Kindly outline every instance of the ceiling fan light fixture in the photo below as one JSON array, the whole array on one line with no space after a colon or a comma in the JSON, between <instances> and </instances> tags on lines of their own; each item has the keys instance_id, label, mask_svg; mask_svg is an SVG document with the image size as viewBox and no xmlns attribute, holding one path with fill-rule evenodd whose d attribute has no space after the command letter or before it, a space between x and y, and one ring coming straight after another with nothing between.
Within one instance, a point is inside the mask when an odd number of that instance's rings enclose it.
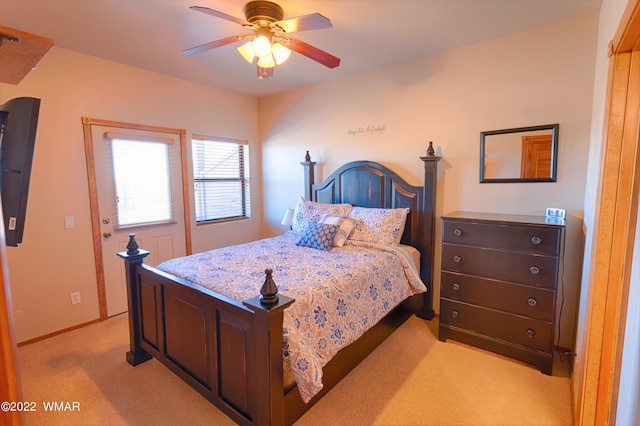
<instances>
[{"instance_id":1,"label":"ceiling fan light fixture","mask_svg":"<svg viewBox=\"0 0 640 426\"><path fill-rule=\"evenodd\" d=\"M236 49L245 59L248 63L253 63L256 58L258 59L258 64L260 67L265 69L272 68L285 62L291 54L291 50L286 47L280 42L276 42L272 44L268 44L269 50L266 55L262 55L262 50L259 55L255 50L255 45L256 39L248 41Z\"/></svg>"},{"instance_id":2,"label":"ceiling fan light fixture","mask_svg":"<svg viewBox=\"0 0 640 426\"><path fill-rule=\"evenodd\" d=\"M268 37L264 35L258 35L252 42L252 47L255 55L261 58L268 56L270 56L271 52L271 43Z\"/></svg>"},{"instance_id":3,"label":"ceiling fan light fixture","mask_svg":"<svg viewBox=\"0 0 640 426\"><path fill-rule=\"evenodd\" d=\"M276 64L280 65L286 61L289 57L292 51L282 44L277 42L272 45L271 52L275 60Z\"/></svg>"},{"instance_id":4,"label":"ceiling fan light fixture","mask_svg":"<svg viewBox=\"0 0 640 426\"><path fill-rule=\"evenodd\" d=\"M251 39L245 43L241 46L237 48L237 50L244 58L248 62L252 64L256 56L253 50L252 43Z\"/></svg>"},{"instance_id":5,"label":"ceiling fan light fixture","mask_svg":"<svg viewBox=\"0 0 640 426\"><path fill-rule=\"evenodd\" d=\"M263 57L259 58L257 62L257 65L262 68L271 68L275 67L276 63L272 55L270 53L270 55Z\"/></svg>"}]
</instances>

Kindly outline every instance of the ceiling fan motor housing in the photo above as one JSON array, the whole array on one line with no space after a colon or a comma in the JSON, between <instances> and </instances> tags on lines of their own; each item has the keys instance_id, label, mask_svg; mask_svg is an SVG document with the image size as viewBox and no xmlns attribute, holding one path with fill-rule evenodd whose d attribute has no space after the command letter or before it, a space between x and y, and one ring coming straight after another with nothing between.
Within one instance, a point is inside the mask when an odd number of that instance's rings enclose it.
<instances>
[{"instance_id":1,"label":"ceiling fan motor housing","mask_svg":"<svg viewBox=\"0 0 640 426\"><path fill-rule=\"evenodd\" d=\"M282 20L284 15L282 7L277 4L270 1L252 1L247 3L244 9L246 20L250 23L259 25L262 23L266 24Z\"/></svg>"}]
</instances>

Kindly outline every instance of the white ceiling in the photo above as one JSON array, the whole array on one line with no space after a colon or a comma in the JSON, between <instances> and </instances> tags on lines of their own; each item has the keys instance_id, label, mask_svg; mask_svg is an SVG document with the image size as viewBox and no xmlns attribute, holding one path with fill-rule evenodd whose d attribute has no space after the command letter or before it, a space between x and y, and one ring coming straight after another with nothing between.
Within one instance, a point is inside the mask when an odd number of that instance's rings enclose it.
<instances>
[{"instance_id":1,"label":"white ceiling","mask_svg":"<svg viewBox=\"0 0 640 426\"><path fill-rule=\"evenodd\" d=\"M330 69L294 52L286 63L275 68L275 75L259 82L256 76L256 67L247 63L234 49L242 43L231 44L193 56L183 56L182 50L246 31L238 24L189 9L193 5L208 7L242 19L245 0L0 0L0 25L54 39L56 46L206 85L217 87L259 98L268 95L414 59L437 52L598 11L603 0L276 0L284 9L284 19L317 12L329 18L334 28L295 33L295 37L341 58L340 67Z\"/></svg>"}]
</instances>

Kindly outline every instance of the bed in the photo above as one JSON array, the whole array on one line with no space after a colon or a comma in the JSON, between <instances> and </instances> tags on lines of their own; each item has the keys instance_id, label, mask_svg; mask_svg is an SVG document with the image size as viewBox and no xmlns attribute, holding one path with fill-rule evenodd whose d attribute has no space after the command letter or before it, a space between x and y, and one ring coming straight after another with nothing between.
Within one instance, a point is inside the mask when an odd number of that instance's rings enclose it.
<instances>
[{"instance_id":1,"label":"bed","mask_svg":"<svg viewBox=\"0 0 640 426\"><path fill-rule=\"evenodd\" d=\"M320 183L315 183L315 163L308 158L301 164L304 170L305 202L321 205L348 205L366 212L378 209L406 211L406 223L397 238L401 245L414 247L420 254L417 266L419 280L426 285L426 291L418 290L419 284L407 294L390 299L391 310L380 319L371 314L371 322L357 339L322 361L320 387L308 392L291 377L299 378L288 357L292 322L312 311L302 305L306 293L291 287L287 280L300 265L278 261L278 246L302 240L293 230L280 237L252 243L255 249L265 251L255 255L275 264L269 265L259 276L254 272L243 279L246 289L239 299L224 294L217 285L222 285L231 269L226 266L218 268L220 280L209 288L199 283L199 276L179 260L173 260L154 268L142 263L148 252L139 248L132 233L126 251L117 254L125 260L129 309L130 350L126 354L127 361L134 366L154 357L207 399L238 424L280 425L292 424L408 318L414 314L426 319L433 318L431 283L433 258L435 194L438 156L420 157L424 164L424 186L413 186L385 166L372 161L356 161L341 166ZM393 249L381 249L365 242L363 250L379 250L368 253L367 257L403 257ZM335 263L349 265L347 258L359 243L329 249L331 256L344 256L344 261ZM328 256L325 250L308 249L319 263L322 256ZM194 255L202 265L211 265L206 253ZM405 258L400 267L410 276L411 264ZM330 275L332 268L320 266L317 275ZM234 247L216 251L216 255L231 255Z\"/></svg>"}]
</instances>

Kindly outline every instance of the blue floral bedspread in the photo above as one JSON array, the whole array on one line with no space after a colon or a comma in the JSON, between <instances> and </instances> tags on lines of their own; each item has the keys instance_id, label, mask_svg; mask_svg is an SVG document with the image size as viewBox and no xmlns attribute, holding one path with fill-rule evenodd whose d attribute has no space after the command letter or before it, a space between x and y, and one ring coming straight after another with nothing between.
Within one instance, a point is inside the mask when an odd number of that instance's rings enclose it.
<instances>
[{"instance_id":1,"label":"blue floral bedspread","mask_svg":"<svg viewBox=\"0 0 640 426\"><path fill-rule=\"evenodd\" d=\"M238 301L242 301L258 295L265 278L265 268L273 269L273 278L280 292L297 300L284 312L284 366L292 370L303 400L307 402L322 389L322 367L342 348L353 342L407 297L427 290L405 252L396 247L350 241L343 247L335 247L328 251L296 246L299 235L290 232L281 236L178 258L163 263L156 268Z\"/></svg>"}]
</instances>

